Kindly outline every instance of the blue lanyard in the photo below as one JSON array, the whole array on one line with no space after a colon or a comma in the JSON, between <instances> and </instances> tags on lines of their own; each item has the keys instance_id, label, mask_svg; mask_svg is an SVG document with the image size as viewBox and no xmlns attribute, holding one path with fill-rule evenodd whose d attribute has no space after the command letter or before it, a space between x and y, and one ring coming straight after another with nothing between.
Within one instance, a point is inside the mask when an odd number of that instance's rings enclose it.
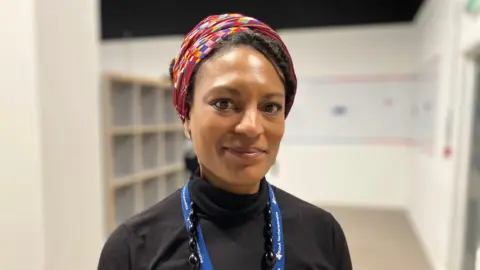
<instances>
[{"instance_id":1,"label":"blue lanyard","mask_svg":"<svg viewBox=\"0 0 480 270\"><path fill-rule=\"evenodd\" d=\"M272 216L274 251L276 258L276 263L273 269L278 270L283 270L285 262L285 255L283 233L282 220L280 210L276 200L275 195L271 186L267 183L269 191L269 197L271 208ZM208 254L204 238L199 223L197 224L197 240L198 254L200 262L200 270L214 270ZM183 188L181 197L183 214L187 231L190 225L189 216L191 208L191 201L188 189L188 182Z\"/></svg>"}]
</instances>

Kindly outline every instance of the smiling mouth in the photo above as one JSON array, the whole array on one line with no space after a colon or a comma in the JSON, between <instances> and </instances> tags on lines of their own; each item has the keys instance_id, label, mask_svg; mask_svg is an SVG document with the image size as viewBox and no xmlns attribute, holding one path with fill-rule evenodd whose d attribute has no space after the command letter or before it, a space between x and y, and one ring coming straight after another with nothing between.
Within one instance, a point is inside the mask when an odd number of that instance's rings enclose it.
<instances>
[{"instance_id":1,"label":"smiling mouth","mask_svg":"<svg viewBox=\"0 0 480 270\"><path fill-rule=\"evenodd\" d=\"M267 153L266 152L266 151L261 149L255 148L244 149L236 148L229 148L227 147L223 149L227 150L226 151L238 157L246 159L252 159L257 158Z\"/></svg>"}]
</instances>

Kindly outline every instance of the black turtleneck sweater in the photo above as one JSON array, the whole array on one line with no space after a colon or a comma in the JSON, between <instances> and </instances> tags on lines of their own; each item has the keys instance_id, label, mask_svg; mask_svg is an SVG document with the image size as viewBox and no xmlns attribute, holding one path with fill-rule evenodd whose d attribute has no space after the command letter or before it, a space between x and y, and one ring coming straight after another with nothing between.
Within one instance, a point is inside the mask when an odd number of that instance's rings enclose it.
<instances>
[{"instance_id":1,"label":"black turtleneck sweater","mask_svg":"<svg viewBox=\"0 0 480 270\"><path fill-rule=\"evenodd\" d=\"M238 195L229 193L214 187L207 181L195 175L189 185L190 196L197 205L202 230L213 267L222 270L260 270L264 253L264 239L263 232L265 224L263 210L269 197L266 181L262 180L259 192L253 195ZM188 246L188 235L181 210L181 189L147 210L133 217L115 230L108 239L101 254L98 270L172 270L189 269L187 260L190 254ZM272 187L275 193L282 215L285 251L285 269L298 270L302 269L321 270L351 270L352 266L345 236L340 226L331 214L319 208L301 200L276 187Z\"/></svg>"}]
</instances>

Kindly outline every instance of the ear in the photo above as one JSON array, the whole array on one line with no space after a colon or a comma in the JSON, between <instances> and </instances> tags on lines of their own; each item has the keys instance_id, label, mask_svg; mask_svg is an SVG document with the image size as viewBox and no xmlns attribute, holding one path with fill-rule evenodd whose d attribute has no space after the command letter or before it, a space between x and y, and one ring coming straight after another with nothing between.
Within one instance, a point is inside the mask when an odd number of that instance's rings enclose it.
<instances>
[{"instance_id":1,"label":"ear","mask_svg":"<svg viewBox=\"0 0 480 270\"><path fill-rule=\"evenodd\" d=\"M189 139L191 139L190 123L189 119L185 120L183 125L184 127L184 132L185 136Z\"/></svg>"}]
</instances>

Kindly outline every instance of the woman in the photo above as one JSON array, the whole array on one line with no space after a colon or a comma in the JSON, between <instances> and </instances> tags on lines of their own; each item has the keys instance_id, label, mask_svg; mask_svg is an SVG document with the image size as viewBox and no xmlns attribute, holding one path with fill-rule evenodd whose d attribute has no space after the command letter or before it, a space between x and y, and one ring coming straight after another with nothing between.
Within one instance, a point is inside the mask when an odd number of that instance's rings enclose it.
<instances>
[{"instance_id":1,"label":"woman","mask_svg":"<svg viewBox=\"0 0 480 270\"><path fill-rule=\"evenodd\" d=\"M115 230L106 243L100 258L99 270L182 269L220 269L224 270L247 269L295 269L352 270L349 252L343 231L331 214L299 199L269 184L264 176L275 161L284 132L285 120L293 103L296 89L296 79L290 55L280 38L271 28L256 19L237 14L225 14L208 17L202 21L185 37L178 55L171 66L170 72L174 82L174 104L184 125L185 132L192 140L199 162L199 169L190 179L185 187L146 211L132 218Z\"/></svg>"}]
</instances>

